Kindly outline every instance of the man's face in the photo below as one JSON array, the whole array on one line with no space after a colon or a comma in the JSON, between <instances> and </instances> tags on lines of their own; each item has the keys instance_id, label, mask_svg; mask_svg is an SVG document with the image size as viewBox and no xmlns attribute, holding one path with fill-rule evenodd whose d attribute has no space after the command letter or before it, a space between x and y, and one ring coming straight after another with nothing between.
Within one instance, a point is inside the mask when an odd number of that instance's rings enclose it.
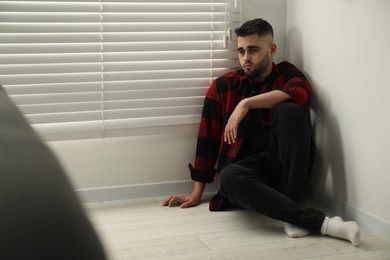
<instances>
[{"instance_id":1,"label":"man's face","mask_svg":"<svg viewBox=\"0 0 390 260\"><path fill-rule=\"evenodd\" d=\"M261 36L256 35L258 34L254 34L244 37L238 37L238 49L237 47L238 56L241 67L246 75L251 78L255 81L259 81L263 80L271 73L272 69L273 57L276 52L276 46L271 35Z\"/></svg>"}]
</instances>

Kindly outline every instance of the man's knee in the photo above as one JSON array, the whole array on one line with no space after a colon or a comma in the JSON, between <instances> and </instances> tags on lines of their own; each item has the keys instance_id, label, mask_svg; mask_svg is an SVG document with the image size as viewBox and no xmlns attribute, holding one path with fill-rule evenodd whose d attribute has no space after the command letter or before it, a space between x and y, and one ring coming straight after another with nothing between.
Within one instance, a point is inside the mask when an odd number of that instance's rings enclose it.
<instances>
[{"instance_id":1,"label":"man's knee","mask_svg":"<svg viewBox=\"0 0 390 260\"><path fill-rule=\"evenodd\" d=\"M305 117L303 111L301 107L294 103L288 102L284 102L277 104L275 107L274 114L274 118L278 120L292 120L294 121L302 119Z\"/></svg>"},{"instance_id":2,"label":"man's knee","mask_svg":"<svg viewBox=\"0 0 390 260\"><path fill-rule=\"evenodd\" d=\"M305 113L303 108L294 103L288 102L283 102L275 106L272 122L272 125L278 129L288 128L295 127L309 129L308 126L310 126L310 118Z\"/></svg>"},{"instance_id":3,"label":"man's knee","mask_svg":"<svg viewBox=\"0 0 390 260\"><path fill-rule=\"evenodd\" d=\"M225 167L221 172L219 180L219 184L221 189L228 189L230 188L232 184L236 182L235 178L237 173L237 167L234 163Z\"/></svg>"}]
</instances>

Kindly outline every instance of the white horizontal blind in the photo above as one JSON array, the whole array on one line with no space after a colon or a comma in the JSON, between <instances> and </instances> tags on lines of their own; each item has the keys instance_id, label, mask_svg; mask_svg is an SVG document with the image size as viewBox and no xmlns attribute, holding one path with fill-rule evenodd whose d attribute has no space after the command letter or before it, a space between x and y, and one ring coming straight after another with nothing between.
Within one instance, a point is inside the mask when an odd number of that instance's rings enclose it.
<instances>
[{"instance_id":1,"label":"white horizontal blind","mask_svg":"<svg viewBox=\"0 0 390 260\"><path fill-rule=\"evenodd\" d=\"M205 93L213 78L238 67L234 41L231 37L231 30L239 25L239 11L237 1L225 0L154 0L142 1L126 0L118 1L108 0L94 1L90 0L68 1L16 1L0 1L0 82L30 122L44 138L62 140L66 139L106 137L112 131L142 127L198 123Z\"/></svg>"}]
</instances>

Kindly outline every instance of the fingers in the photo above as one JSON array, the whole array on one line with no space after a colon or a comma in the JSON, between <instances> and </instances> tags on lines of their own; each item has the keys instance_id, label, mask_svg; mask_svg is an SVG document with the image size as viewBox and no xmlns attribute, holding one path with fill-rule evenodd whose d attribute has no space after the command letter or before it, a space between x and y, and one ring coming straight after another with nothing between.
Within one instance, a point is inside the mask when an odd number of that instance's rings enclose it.
<instances>
[{"instance_id":1,"label":"fingers","mask_svg":"<svg viewBox=\"0 0 390 260\"><path fill-rule=\"evenodd\" d=\"M235 141L237 137L237 126L229 120L228 123L225 128L224 136L224 140L226 143L227 141L229 145L233 143L235 143Z\"/></svg>"},{"instance_id":2,"label":"fingers","mask_svg":"<svg viewBox=\"0 0 390 260\"><path fill-rule=\"evenodd\" d=\"M199 204L199 201L188 196L172 196L163 202L162 203L163 206L173 207L174 206L180 206L180 208L185 208L197 205Z\"/></svg>"},{"instance_id":3,"label":"fingers","mask_svg":"<svg viewBox=\"0 0 390 260\"><path fill-rule=\"evenodd\" d=\"M181 204L180 207L181 208L186 208L197 205L200 203L193 200L188 200L190 201L187 201Z\"/></svg>"},{"instance_id":4,"label":"fingers","mask_svg":"<svg viewBox=\"0 0 390 260\"><path fill-rule=\"evenodd\" d=\"M235 143L235 141L237 137L237 128L232 128L229 132L229 144L231 144Z\"/></svg>"},{"instance_id":5,"label":"fingers","mask_svg":"<svg viewBox=\"0 0 390 260\"><path fill-rule=\"evenodd\" d=\"M171 196L171 197L167 199L167 200L162 203L163 206L169 206L167 207L177 206L181 204L182 204L183 199L182 201L181 197L177 196Z\"/></svg>"},{"instance_id":6,"label":"fingers","mask_svg":"<svg viewBox=\"0 0 390 260\"><path fill-rule=\"evenodd\" d=\"M170 201L172 197L169 198L163 202L162 201L162 206L168 206L169 205L169 201Z\"/></svg>"},{"instance_id":7,"label":"fingers","mask_svg":"<svg viewBox=\"0 0 390 260\"><path fill-rule=\"evenodd\" d=\"M182 203L180 206L180 208L186 208L192 206L191 202L184 202L186 203Z\"/></svg>"},{"instance_id":8,"label":"fingers","mask_svg":"<svg viewBox=\"0 0 390 260\"><path fill-rule=\"evenodd\" d=\"M244 118L247 114L249 110L249 108L241 101L236 107L230 117L227 124L226 125L224 131L224 141L229 143L229 145L234 144L237 137L237 130L240 123Z\"/></svg>"}]
</instances>

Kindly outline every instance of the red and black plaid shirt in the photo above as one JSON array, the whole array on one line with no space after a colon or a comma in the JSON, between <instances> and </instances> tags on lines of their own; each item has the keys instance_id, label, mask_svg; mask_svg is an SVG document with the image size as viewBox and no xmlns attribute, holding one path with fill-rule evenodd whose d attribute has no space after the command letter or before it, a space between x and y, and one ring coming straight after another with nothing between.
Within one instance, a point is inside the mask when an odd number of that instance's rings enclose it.
<instances>
[{"instance_id":1,"label":"red and black plaid shirt","mask_svg":"<svg viewBox=\"0 0 390 260\"><path fill-rule=\"evenodd\" d=\"M288 93L291 97L290 101L302 106L306 104L310 93L310 86L305 76L295 66L288 62L282 62L273 66L273 70L264 82L257 84L253 83L242 71L232 72L226 74L214 80L207 92L204 103L198 136L195 163L193 167L190 163L191 178L195 181L212 183L214 180L215 174L220 172L225 166L232 162L237 155L243 140L244 135L249 116L247 115L240 124L238 130L238 135L235 143L230 145L223 141L224 129L232 112L240 101L245 98L274 90L280 90ZM263 123L268 124L272 115L272 109L264 109L262 119Z\"/></svg>"}]
</instances>

